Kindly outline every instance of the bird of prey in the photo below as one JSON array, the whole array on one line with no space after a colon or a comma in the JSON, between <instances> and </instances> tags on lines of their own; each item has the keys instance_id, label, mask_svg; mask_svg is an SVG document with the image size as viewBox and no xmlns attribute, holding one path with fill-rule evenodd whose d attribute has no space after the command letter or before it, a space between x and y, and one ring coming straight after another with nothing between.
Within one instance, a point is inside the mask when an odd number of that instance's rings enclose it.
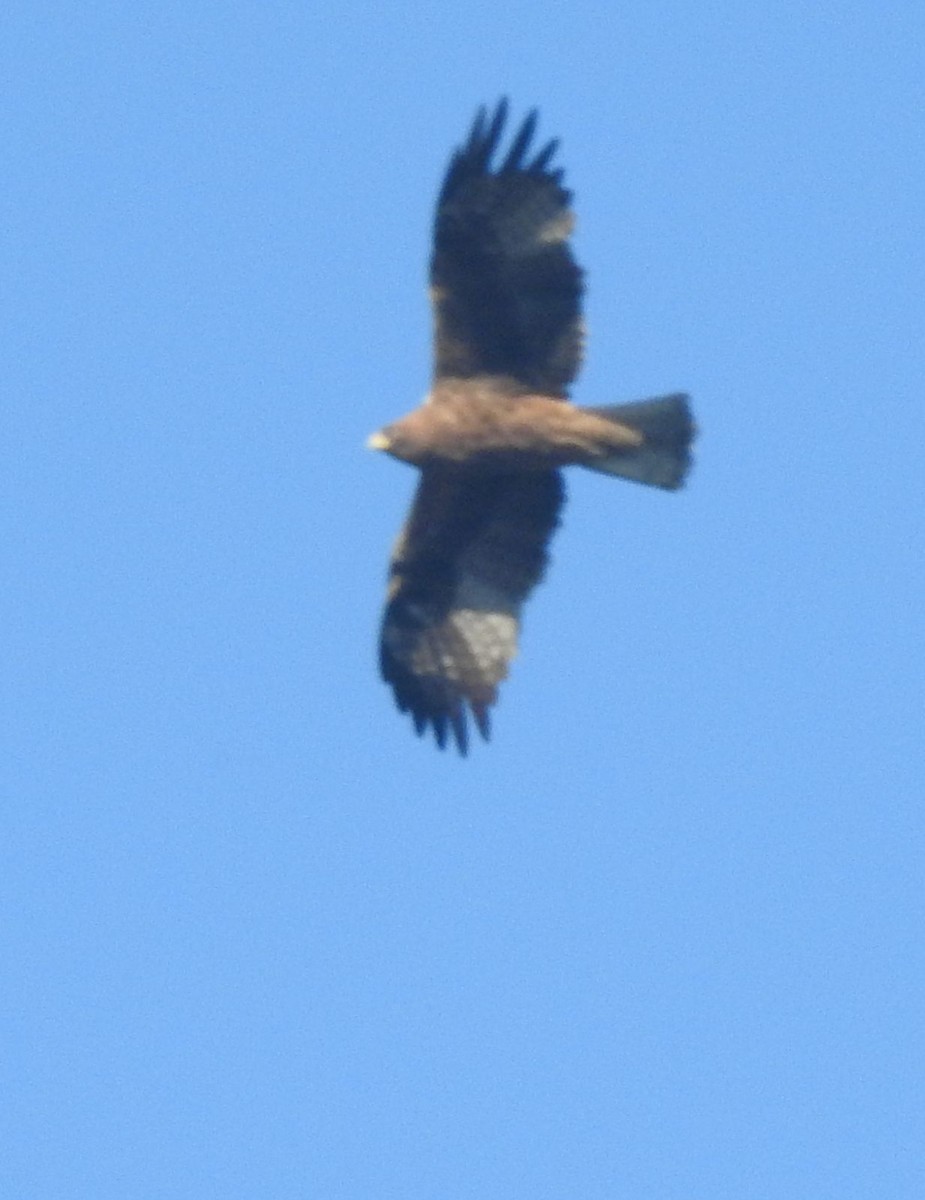
<instances>
[{"instance_id":1,"label":"bird of prey","mask_svg":"<svg viewBox=\"0 0 925 1200\"><path fill-rule=\"evenodd\" d=\"M628 404L578 408L567 397L583 356L582 274L568 243L574 220L562 170L552 165L559 141L531 150L538 112L531 111L500 155L509 106L504 99L490 113L480 108L465 143L453 153L437 201L430 272L430 293L434 324L434 371L431 391L420 408L371 436L368 445L415 466L421 472L412 508L392 554L380 642L380 669L401 711L410 713L418 735L431 728L441 749L451 737L462 755L468 750L468 714L485 740L490 736L490 710L516 650L522 605L543 574L565 497L561 468L572 464L666 489L678 489L686 473L694 429L686 395L675 394Z\"/></svg>"}]
</instances>

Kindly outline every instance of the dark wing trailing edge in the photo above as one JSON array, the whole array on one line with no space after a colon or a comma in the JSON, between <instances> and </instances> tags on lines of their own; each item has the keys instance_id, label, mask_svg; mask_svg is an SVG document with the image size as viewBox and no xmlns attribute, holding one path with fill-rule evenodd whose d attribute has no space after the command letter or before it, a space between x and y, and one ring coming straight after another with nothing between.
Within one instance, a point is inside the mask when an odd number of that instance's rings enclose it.
<instances>
[{"instance_id":1,"label":"dark wing trailing edge","mask_svg":"<svg viewBox=\"0 0 925 1200\"><path fill-rule=\"evenodd\" d=\"M582 348L581 294L582 274L567 243L574 219L569 207L571 193L562 186L563 171L548 167L559 143L551 140L531 157L530 146L538 122L536 109L526 117L500 165L492 167L508 115L507 101L502 99L490 117L480 108L465 144L453 155L438 199L430 277L435 323L435 376L468 378L483 374L510 375L534 391L562 395L579 368Z\"/></svg>"},{"instance_id":2,"label":"dark wing trailing edge","mask_svg":"<svg viewBox=\"0 0 925 1200\"><path fill-rule=\"evenodd\" d=\"M383 678L392 686L399 710L410 712L418 735L431 726L441 749L450 735L463 755L468 749L467 707L484 739L489 737L489 711L516 651L520 608L544 572L548 547L565 495L559 472L539 472L510 475L480 475L442 466L423 471L411 513L392 556L389 588L380 641L380 665Z\"/></svg>"}]
</instances>

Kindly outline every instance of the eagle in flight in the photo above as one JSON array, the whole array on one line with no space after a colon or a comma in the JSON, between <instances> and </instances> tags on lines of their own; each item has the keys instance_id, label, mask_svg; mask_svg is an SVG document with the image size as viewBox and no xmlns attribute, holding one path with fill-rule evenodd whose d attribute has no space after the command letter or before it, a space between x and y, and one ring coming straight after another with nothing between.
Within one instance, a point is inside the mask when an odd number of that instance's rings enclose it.
<instances>
[{"instance_id":1,"label":"eagle in flight","mask_svg":"<svg viewBox=\"0 0 925 1200\"><path fill-rule=\"evenodd\" d=\"M490 711L516 650L521 607L543 574L565 497L561 467L575 465L666 489L678 489L686 474L694 429L686 396L677 394L620 405L577 407L568 400L568 389L579 369L583 347L582 274L568 243L574 220L561 169L551 166L559 141L532 150L538 112L529 114L497 160L509 108L503 99L491 114L480 108L464 145L453 153L437 202L429 276L434 325L434 373L432 389L421 407L371 436L368 444L420 469L413 506L392 554L380 643L380 667L401 711L410 713L418 735L431 728L441 749L450 736L464 755L469 745L469 715L483 738L489 738Z\"/></svg>"}]
</instances>

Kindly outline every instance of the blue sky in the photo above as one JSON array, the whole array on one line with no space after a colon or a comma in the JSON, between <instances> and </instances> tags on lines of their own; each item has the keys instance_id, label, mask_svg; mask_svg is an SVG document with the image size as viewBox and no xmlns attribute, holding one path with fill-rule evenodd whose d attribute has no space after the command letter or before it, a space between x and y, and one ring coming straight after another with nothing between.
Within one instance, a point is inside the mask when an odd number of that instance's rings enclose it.
<instances>
[{"instance_id":1,"label":"blue sky","mask_svg":"<svg viewBox=\"0 0 925 1200\"><path fill-rule=\"evenodd\" d=\"M4 1093L0 1191L14 1198L113 1198L739 1200L918 1198L925 1192L923 808L923 270L922 9L917 5L509 3L459 6L155 3L13 3L2 16L3 183L2 696L0 935ZM461 761L415 738L374 671L385 562L414 485L410 469L362 449L367 433L414 405L428 386L429 322L423 287L433 199L446 160L479 105L504 93L519 114L536 104L575 191L591 341L575 398L591 404L688 389L702 430L690 487L671 496L576 472L550 575L528 607L521 653L497 711L494 741Z\"/></svg>"}]
</instances>

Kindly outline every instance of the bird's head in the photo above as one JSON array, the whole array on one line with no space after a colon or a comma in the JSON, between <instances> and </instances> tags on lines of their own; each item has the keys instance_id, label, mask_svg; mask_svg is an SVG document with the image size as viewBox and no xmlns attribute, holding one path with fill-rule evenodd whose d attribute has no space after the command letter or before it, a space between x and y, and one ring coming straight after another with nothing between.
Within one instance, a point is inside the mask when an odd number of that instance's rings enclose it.
<instances>
[{"instance_id":1,"label":"bird's head","mask_svg":"<svg viewBox=\"0 0 925 1200\"><path fill-rule=\"evenodd\" d=\"M411 463L418 463L420 459L420 449L411 435L411 431L404 429L402 421L394 424L386 426L370 435L366 442L366 448L387 453L399 460Z\"/></svg>"},{"instance_id":2,"label":"bird's head","mask_svg":"<svg viewBox=\"0 0 925 1200\"><path fill-rule=\"evenodd\" d=\"M392 442L387 432L383 429L372 433L367 439L365 444L367 449L385 452L390 452L392 447Z\"/></svg>"}]
</instances>

